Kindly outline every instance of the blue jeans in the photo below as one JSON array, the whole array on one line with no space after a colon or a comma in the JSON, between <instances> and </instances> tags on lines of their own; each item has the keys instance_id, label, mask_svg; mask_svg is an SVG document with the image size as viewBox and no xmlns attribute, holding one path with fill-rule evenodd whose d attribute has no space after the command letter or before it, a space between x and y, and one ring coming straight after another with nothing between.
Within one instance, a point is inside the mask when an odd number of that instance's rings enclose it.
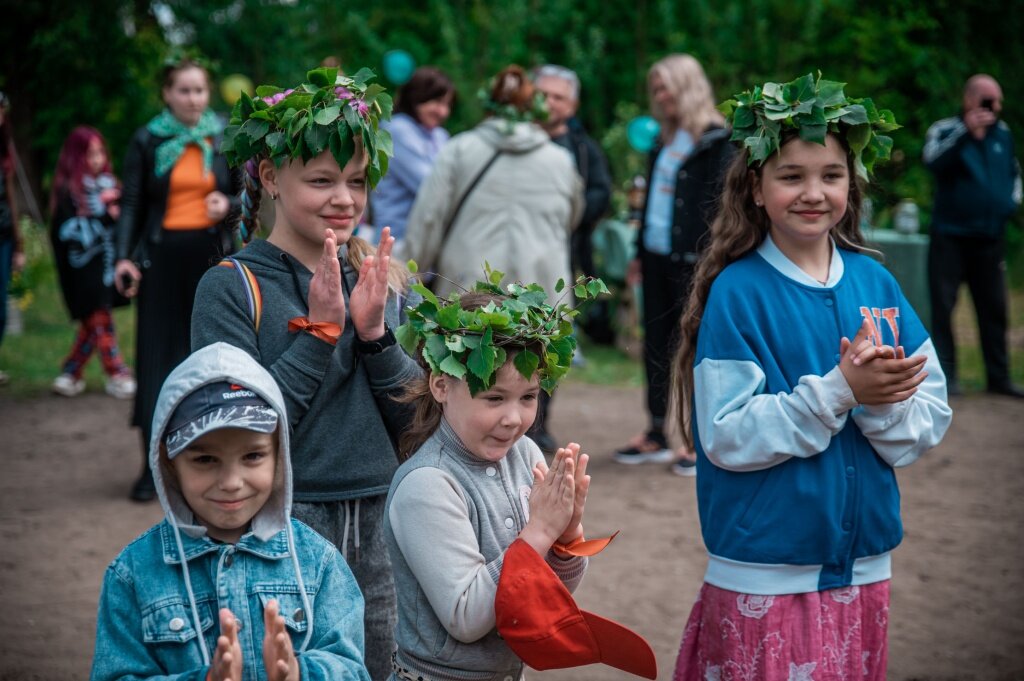
<instances>
[{"instance_id":1,"label":"blue jeans","mask_svg":"<svg viewBox=\"0 0 1024 681\"><path fill-rule=\"evenodd\" d=\"M0 240L0 344L2 342L7 322L7 310L8 286L12 275L13 265L14 240L9 238Z\"/></svg>"}]
</instances>

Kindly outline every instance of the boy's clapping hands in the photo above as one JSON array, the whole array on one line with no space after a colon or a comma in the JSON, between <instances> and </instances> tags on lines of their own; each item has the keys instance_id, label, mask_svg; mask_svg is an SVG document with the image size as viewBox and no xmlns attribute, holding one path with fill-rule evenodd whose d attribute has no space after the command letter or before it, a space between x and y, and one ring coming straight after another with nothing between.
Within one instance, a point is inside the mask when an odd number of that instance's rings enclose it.
<instances>
[{"instance_id":1,"label":"boy's clapping hands","mask_svg":"<svg viewBox=\"0 0 1024 681\"><path fill-rule=\"evenodd\" d=\"M268 681L300 681L300 672L298 662L292 644L291 639L285 628L285 620L279 613L279 605L276 600L270 600L264 610L264 618L265 632L263 644L263 652L264 666L268 676Z\"/></svg>"},{"instance_id":2,"label":"boy's clapping hands","mask_svg":"<svg viewBox=\"0 0 1024 681\"><path fill-rule=\"evenodd\" d=\"M285 628L285 620L279 613L279 606L276 600L270 600L264 610L264 626L263 659L268 681L300 681L300 670L290 637ZM242 653L238 638L239 624L231 610L223 607L219 612L221 632L206 681L241 681L243 672Z\"/></svg>"},{"instance_id":3,"label":"boy's clapping hands","mask_svg":"<svg viewBox=\"0 0 1024 681\"><path fill-rule=\"evenodd\" d=\"M219 614L221 634L218 638L214 656L207 677L207 681L242 681L243 656L238 638L238 624L231 610L227 608L221 608Z\"/></svg>"}]
</instances>

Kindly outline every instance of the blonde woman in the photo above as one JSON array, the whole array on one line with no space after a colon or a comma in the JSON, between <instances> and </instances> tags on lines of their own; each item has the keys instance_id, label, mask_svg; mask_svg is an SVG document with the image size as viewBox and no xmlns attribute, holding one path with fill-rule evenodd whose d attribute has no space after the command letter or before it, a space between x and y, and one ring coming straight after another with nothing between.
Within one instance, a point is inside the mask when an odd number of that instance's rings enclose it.
<instances>
[{"instance_id":1,"label":"blonde woman","mask_svg":"<svg viewBox=\"0 0 1024 681\"><path fill-rule=\"evenodd\" d=\"M724 171L735 153L723 116L716 110L713 90L699 62L688 54L672 54L653 64L647 75L651 112L661 125L660 141L650 154L646 208L637 239L637 256L630 266L630 282L642 282L643 298L644 350L649 428L615 453L615 460L623 464L664 463L676 458L671 471L683 476L695 475L695 457L685 449L675 453L669 448L665 430L669 385L669 369L678 331L679 321L708 229L717 209Z\"/></svg>"}]
</instances>

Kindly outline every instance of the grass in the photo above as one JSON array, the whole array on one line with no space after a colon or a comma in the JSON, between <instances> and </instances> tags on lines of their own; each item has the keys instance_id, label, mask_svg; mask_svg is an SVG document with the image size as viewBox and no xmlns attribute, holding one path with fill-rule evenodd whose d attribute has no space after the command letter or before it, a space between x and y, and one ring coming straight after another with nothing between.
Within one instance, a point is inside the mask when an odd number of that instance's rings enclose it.
<instances>
[{"instance_id":1,"label":"grass","mask_svg":"<svg viewBox=\"0 0 1024 681\"><path fill-rule=\"evenodd\" d=\"M59 289L45 233L39 228L24 224L23 229L31 265L31 303L23 313L24 332L20 335L6 334L0 347L0 366L11 375L10 383L0 390L18 398L29 398L46 392L59 371L72 342L76 327L68 318ZM628 354L619 348L594 344L581 334L581 348L585 361L584 366L575 368L570 374L570 380L584 383L630 387L642 387L644 379L642 364L634 355L639 339L631 339L633 353ZM967 392L984 390L984 370L978 343L973 307L965 289L956 310L955 320L961 385ZM1011 291L1009 340L1012 377L1017 384L1024 384L1024 290ZM120 308L113 313L121 350L129 366L134 366L135 320L133 308ZM89 391L102 391L105 378L96 357L87 364L85 375Z\"/></svg>"}]
</instances>

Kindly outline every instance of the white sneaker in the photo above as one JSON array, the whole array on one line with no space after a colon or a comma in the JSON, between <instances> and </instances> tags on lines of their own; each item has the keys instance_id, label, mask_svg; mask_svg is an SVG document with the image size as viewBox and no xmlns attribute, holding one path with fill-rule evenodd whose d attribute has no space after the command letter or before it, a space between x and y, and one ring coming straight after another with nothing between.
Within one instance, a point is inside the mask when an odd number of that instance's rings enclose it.
<instances>
[{"instance_id":1,"label":"white sneaker","mask_svg":"<svg viewBox=\"0 0 1024 681\"><path fill-rule=\"evenodd\" d=\"M125 400L133 398L136 392L136 381L131 375L120 375L109 378L105 385L105 392L112 397Z\"/></svg>"},{"instance_id":2,"label":"white sneaker","mask_svg":"<svg viewBox=\"0 0 1024 681\"><path fill-rule=\"evenodd\" d=\"M85 391L86 384L84 379L75 379L71 374L62 374L53 381L52 387L52 391L60 395L68 397L73 397L78 395Z\"/></svg>"}]
</instances>

